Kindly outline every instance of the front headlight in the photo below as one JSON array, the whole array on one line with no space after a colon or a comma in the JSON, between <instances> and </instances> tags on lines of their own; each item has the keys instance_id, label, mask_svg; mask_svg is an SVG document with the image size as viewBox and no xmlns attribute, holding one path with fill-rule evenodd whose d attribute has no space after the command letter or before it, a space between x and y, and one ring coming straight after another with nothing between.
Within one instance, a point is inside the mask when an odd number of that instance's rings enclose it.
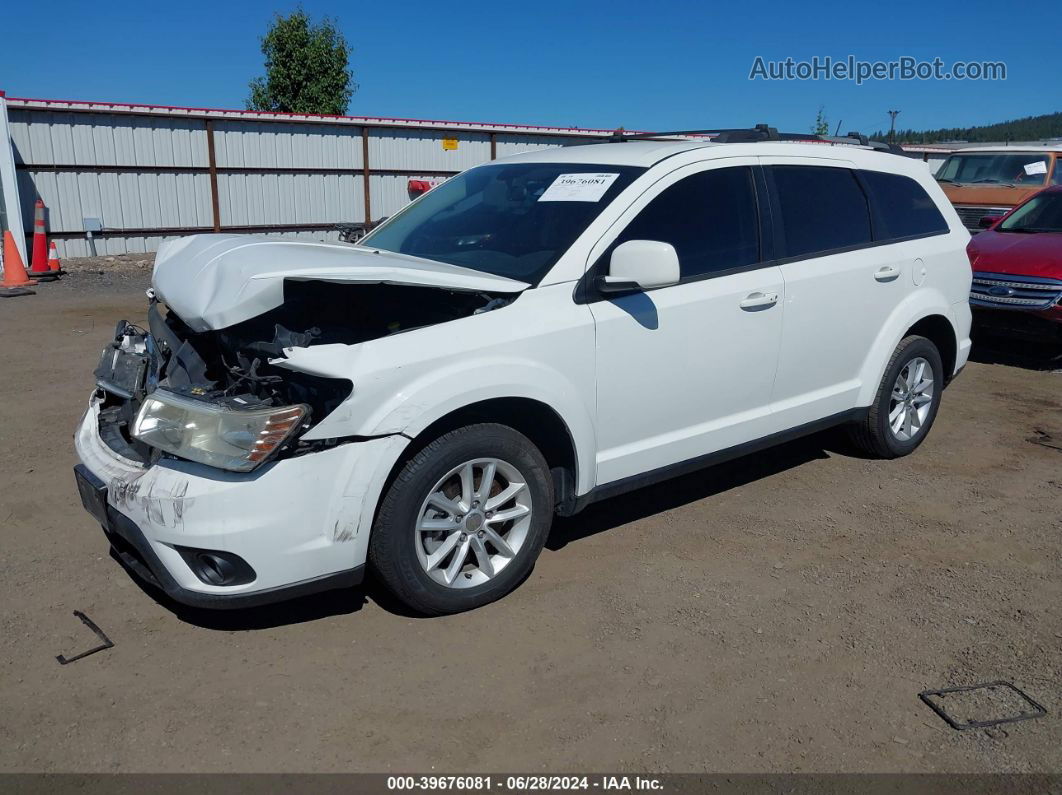
<instances>
[{"instance_id":1,"label":"front headlight","mask_svg":"<svg viewBox=\"0 0 1062 795\"><path fill-rule=\"evenodd\" d=\"M298 428L309 409L303 404L276 408L232 409L180 396L161 390L156 390L144 400L132 428L132 435L148 445L180 457L228 470L242 472L250 471L267 458Z\"/></svg>"}]
</instances>

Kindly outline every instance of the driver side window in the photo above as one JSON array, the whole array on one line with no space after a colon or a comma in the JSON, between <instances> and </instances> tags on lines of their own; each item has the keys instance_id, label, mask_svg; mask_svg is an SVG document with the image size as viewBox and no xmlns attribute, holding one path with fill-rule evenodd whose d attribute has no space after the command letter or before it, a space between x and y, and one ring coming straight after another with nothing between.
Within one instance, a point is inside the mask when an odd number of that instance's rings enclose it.
<instances>
[{"instance_id":1,"label":"driver side window","mask_svg":"<svg viewBox=\"0 0 1062 795\"><path fill-rule=\"evenodd\" d=\"M751 265L760 262L759 228L756 198L751 167L743 166L703 171L685 178L666 189L643 209L612 244L606 254L606 261L615 247L628 240L650 240L670 243L677 251L683 280L709 275L713 273Z\"/></svg>"}]
</instances>

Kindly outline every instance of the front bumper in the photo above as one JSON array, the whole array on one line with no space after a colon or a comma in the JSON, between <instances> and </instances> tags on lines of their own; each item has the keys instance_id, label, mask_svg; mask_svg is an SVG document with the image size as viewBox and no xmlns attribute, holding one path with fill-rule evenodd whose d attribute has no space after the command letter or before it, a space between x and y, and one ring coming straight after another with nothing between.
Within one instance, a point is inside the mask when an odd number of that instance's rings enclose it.
<instances>
[{"instance_id":1,"label":"front bumper","mask_svg":"<svg viewBox=\"0 0 1062 795\"><path fill-rule=\"evenodd\" d=\"M162 459L149 467L115 453L99 436L99 403L93 399L75 435L75 447L88 481L106 489L104 509L95 511L119 557L134 574L185 604L206 607L243 607L358 583L364 567L374 511L388 473L409 439L397 435L339 445L327 450L271 462L250 473L235 473L177 459ZM181 553L181 548L219 551L240 557L254 572L253 580L233 585L212 585L198 577Z\"/></svg>"},{"instance_id":2,"label":"front bumper","mask_svg":"<svg viewBox=\"0 0 1062 795\"><path fill-rule=\"evenodd\" d=\"M115 556L127 570L140 580L161 590L177 602L194 607L231 609L252 607L333 589L353 587L363 582L364 565L348 570L325 575L289 585L240 593L213 593L196 591L181 586L158 557L151 542L134 522L105 502L102 516L95 516L100 520ZM100 492L105 499L106 485L88 470L82 463L74 467L85 507L93 514L93 499L84 494L86 486Z\"/></svg>"}]
</instances>

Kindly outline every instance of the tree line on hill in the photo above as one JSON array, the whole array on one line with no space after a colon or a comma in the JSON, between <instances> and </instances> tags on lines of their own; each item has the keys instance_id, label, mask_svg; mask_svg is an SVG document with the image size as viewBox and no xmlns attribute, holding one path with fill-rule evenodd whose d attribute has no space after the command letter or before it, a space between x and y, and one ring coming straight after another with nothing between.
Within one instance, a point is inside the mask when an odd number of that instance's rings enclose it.
<instances>
[{"instance_id":1,"label":"tree line on hill","mask_svg":"<svg viewBox=\"0 0 1062 795\"><path fill-rule=\"evenodd\" d=\"M1053 113L1027 117L995 124L965 128L946 128L918 131L912 129L896 130L895 134L897 143L924 143L929 144L950 141L985 142L1018 141L1033 141L1054 138L1062 136L1062 111ZM872 139L886 141L890 138L887 130L877 132L870 136Z\"/></svg>"}]
</instances>

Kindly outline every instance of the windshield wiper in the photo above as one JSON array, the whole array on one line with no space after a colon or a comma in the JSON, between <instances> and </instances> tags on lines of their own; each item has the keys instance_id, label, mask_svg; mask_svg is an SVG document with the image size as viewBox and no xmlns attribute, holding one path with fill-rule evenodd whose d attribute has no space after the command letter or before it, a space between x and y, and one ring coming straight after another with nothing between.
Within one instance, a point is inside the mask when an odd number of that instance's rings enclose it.
<instances>
[{"instance_id":1,"label":"windshield wiper","mask_svg":"<svg viewBox=\"0 0 1062 795\"><path fill-rule=\"evenodd\" d=\"M1039 228L1017 227L1010 228L1005 228L996 231L1027 234L1032 234L1047 231Z\"/></svg>"}]
</instances>

